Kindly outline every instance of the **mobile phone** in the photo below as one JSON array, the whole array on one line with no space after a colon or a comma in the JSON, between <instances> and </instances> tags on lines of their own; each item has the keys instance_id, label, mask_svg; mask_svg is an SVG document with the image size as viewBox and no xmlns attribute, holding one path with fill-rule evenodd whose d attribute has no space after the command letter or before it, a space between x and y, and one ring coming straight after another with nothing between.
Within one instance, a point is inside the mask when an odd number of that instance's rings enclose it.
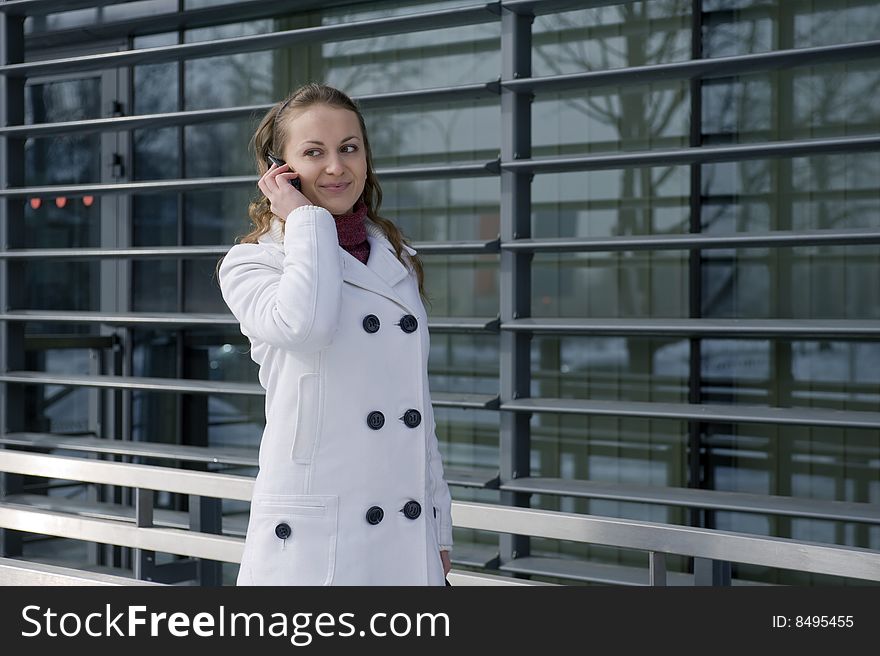
<instances>
[{"instance_id":1,"label":"mobile phone","mask_svg":"<svg viewBox=\"0 0 880 656\"><path fill-rule=\"evenodd\" d=\"M270 162L275 164L280 167L286 163L284 161L276 157L271 154L268 154L268 158ZM289 181L297 190L301 191L301 182L298 177Z\"/></svg>"}]
</instances>

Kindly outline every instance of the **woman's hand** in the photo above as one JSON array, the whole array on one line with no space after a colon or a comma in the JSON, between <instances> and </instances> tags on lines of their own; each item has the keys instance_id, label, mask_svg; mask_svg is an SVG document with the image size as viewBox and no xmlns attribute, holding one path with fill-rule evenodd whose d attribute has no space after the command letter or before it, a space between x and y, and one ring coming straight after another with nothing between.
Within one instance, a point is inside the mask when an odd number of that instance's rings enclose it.
<instances>
[{"instance_id":1,"label":"woman's hand","mask_svg":"<svg viewBox=\"0 0 880 656\"><path fill-rule=\"evenodd\" d=\"M257 185L270 202L270 210L283 221L295 209L301 206L310 205L311 201L290 183L291 179L298 177L297 173L289 170L290 166L286 163L282 166L278 166L273 163L264 175L260 178Z\"/></svg>"},{"instance_id":2,"label":"woman's hand","mask_svg":"<svg viewBox=\"0 0 880 656\"><path fill-rule=\"evenodd\" d=\"M445 550L440 550L440 555L443 567L444 572L444 576L448 575L448 574L451 569L451 561L450 557L449 552Z\"/></svg>"}]
</instances>

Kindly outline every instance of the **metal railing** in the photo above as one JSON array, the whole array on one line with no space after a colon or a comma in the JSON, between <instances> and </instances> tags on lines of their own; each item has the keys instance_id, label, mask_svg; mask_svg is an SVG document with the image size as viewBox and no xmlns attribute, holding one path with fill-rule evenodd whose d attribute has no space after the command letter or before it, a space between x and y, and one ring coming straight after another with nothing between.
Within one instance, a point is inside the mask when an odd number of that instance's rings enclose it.
<instances>
[{"instance_id":1,"label":"metal railing","mask_svg":"<svg viewBox=\"0 0 880 656\"><path fill-rule=\"evenodd\" d=\"M674 554L727 564L742 563L880 582L880 553L867 549L650 522L468 502L453 502L454 527L625 548L649 553L649 584L667 585L666 557ZM249 477L59 456L4 450L0 451L0 472L135 488L139 506L134 521L93 517L15 503L15 498L0 499L0 528L233 563L241 562L243 540L239 537L157 526L153 522L153 497L158 490L201 497L250 501L254 480ZM476 573L473 583L506 582ZM713 579L695 576L695 584L711 584ZM4 570L0 566L0 583L4 583Z\"/></svg>"}]
</instances>

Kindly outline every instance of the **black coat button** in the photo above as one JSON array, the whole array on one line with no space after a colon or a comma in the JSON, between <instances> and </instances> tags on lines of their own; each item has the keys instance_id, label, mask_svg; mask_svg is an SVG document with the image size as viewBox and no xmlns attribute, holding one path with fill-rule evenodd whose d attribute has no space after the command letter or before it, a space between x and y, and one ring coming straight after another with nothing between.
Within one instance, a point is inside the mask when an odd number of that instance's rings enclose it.
<instances>
[{"instance_id":1,"label":"black coat button","mask_svg":"<svg viewBox=\"0 0 880 656\"><path fill-rule=\"evenodd\" d=\"M381 428L384 424L384 415L379 411L373 411L368 414L367 420L367 424L371 429L377 430Z\"/></svg>"},{"instance_id":2,"label":"black coat button","mask_svg":"<svg viewBox=\"0 0 880 656\"><path fill-rule=\"evenodd\" d=\"M407 314L402 317L400 322L398 324L404 332L409 333L414 332L417 328L418 322L415 316Z\"/></svg>"},{"instance_id":3,"label":"black coat button","mask_svg":"<svg viewBox=\"0 0 880 656\"><path fill-rule=\"evenodd\" d=\"M411 500L406 503L403 508L402 511L407 518L413 520L419 517L421 513L421 506L417 501Z\"/></svg>"},{"instance_id":4,"label":"black coat button","mask_svg":"<svg viewBox=\"0 0 880 656\"><path fill-rule=\"evenodd\" d=\"M419 425L421 421L421 415L419 411L415 409L408 409L401 418L408 427L413 428Z\"/></svg>"},{"instance_id":5,"label":"black coat button","mask_svg":"<svg viewBox=\"0 0 880 656\"><path fill-rule=\"evenodd\" d=\"M380 326L380 322L378 317L373 314L369 314L364 317L363 322L362 322L364 330L369 333L374 333L378 331Z\"/></svg>"},{"instance_id":6,"label":"black coat button","mask_svg":"<svg viewBox=\"0 0 880 656\"><path fill-rule=\"evenodd\" d=\"M287 523L283 522L276 525L275 529L275 533L277 537L283 540L288 538L291 535L292 531L290 527Z\"/></svg>"},{"instance_id":7,"label":"black coat button","mask_svg":"<svg viewBox=\"0 0 880 656\"><path fill-rule=\"evenodd\" d=\"M384 516L384 512L381 507L377 506L373 506L368 509L366 514L366 518L369 524L375 525L381 522Z\"/></svg>"}]
</instances>

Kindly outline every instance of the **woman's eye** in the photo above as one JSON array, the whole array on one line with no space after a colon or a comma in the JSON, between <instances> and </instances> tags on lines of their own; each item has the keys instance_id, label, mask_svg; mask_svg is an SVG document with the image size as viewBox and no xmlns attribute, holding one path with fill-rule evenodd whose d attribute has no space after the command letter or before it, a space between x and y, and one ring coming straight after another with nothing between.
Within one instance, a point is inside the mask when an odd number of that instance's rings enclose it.
<instances>
[{"instance_id":1,"label":"woman's eye","mask_svg":"<svg viewBox=\"0 0 880 656\"><path fill-rule=\"evenodd\" d=\"M349 153L356 152L358 148L355 144L347 144L342 147L345 148L352 148L352 150L345 151ZM307 156L311 157L311 153L320 153L320 149L311 149L303 153Z\"/></svg>"}]
</instances>

